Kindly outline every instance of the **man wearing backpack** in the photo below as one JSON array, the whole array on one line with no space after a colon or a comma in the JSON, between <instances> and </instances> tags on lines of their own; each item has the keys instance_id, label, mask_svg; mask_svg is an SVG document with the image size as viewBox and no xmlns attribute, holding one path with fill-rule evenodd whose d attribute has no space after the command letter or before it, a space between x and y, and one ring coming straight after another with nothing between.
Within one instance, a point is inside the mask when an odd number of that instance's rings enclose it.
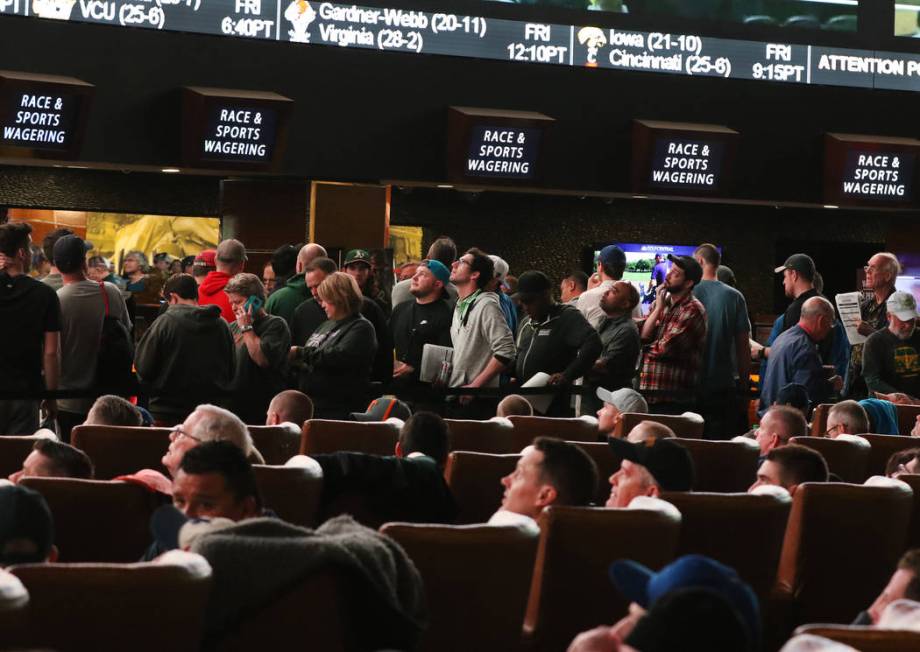
<instances>
[{"instance_id":1,"label":"man wearing backpack","mask_svg":"<svg viewBox=\"0 0 920 652\"><path fill-rule=\"evenodd\" d=\"M55 244L53 252L55 265L61 273L64 285L58 292L61 308L61 368L60 389L65 390L89 390L97 387L98 373L100 355L105 353L100 350L103 331L103 323L107 315L118 320L130 333L131 323L125 303L118 288L110 283L98 283L87 279L86 252L93 246L74 234L60 238ZM95 396L58 399L58 422L61 438L68 443L71 428L84 422Z\"/></svg>"}]
</instances>

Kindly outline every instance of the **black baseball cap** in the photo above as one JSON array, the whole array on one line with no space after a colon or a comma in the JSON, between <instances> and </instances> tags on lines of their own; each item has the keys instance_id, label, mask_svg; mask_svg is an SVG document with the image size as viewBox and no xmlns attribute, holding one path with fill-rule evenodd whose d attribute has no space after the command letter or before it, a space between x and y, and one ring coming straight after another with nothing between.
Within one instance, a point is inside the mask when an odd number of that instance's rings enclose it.
<instances>
[{"instance_id":1,"label":"black baseball cap","mask_svg":"<svg viewBox=\"0 0 920 652\"><path fill-rule=\"evenodd\" d=\"M611 244L606 246L599 252L598 261L605 265L626 265L626 256L624 251L619 246Z\"/></svg>"},{"instance_id":2,"label":"black baseball cap","mask_svg":"<svg viewBox=\"0 0 920 652\"><path fill-rule=\"evenodd\" d=\"M644 466L651 474L661 489L665 491L690 491L694 483L694 465L688 450L670 438L651 437L643 442L633 444L623 439L610 438L607 443L619 457Z\"/></svg>"},{"instance_id":3,"label":"black baseball cap","mask_svg":"<svg viewBox=\"0 0 920 652\"><path fill-rule=\"evenodd\" d=\"M693 281L694 285L698 285L702 279L702 268L698 262L693 258L689 256L668 254L667 258L683 271L687 280Z\"/></svg>"},{"instance_id":4,"label":"black baseball cap","mask_svg":"<svg viewBox=\"0 0 920 652\"><path fill-rule=\"evenodd\" d=\"M65 273L72 273L81 269L86 259L86 253L93 249L93 244L75 235L67 235L58 239L55 243L53 249L53 262L60 272Z\"/></svg>"},{"instance_id":5,"label":"black baseball cap","mask_svg":"<svg viewBox=\"0 0 920 652\"><path fill-rule=\"evenodd\" d=\"M816 273L816 267L813 259L806 254L798 253L788 257L784 264L774 269L775 273L781 273L788 269L795 271L808 281L813 281Z\"/></svg>"},{"instance_id":6,"label":"black baseball cap","mask_svg":"<svg viewBox=\"0 0 920 652\"><path fill-rule=\"evenodd\" d=\"M397 418L404 421L413 415L411 410L407 404L397 398L390 396L381 396L370 403L366 411L362 413L351 413L352 418L357 421L364 422L373 422L384 421L390 418Z\"/></svg>"},{"instance_id":7,"label":"black baseball cap","mask_svg":"<svg viewBox=\"0 0 920 652\"><path fill-rule=\"evenodd\" d=\"M530 298L542 295L552 289L552 283L546 274L540 271L530 270L521 274L519 278L516 292L514 293L514 297L523 299Z\"/></svg>"},{"instance_id":8,"label":"black baseball cap","mask_svg":"<svg viewBox=\"0 0 920 652\"><path fill-rule=\"evenodd\" d=\"M37 492L23 486L8 484L0 487L0 566L6 566L22 563L44 563L50 555L54 538L53 520L50 510L43 496Z\"/></svg>"}]
</instances>

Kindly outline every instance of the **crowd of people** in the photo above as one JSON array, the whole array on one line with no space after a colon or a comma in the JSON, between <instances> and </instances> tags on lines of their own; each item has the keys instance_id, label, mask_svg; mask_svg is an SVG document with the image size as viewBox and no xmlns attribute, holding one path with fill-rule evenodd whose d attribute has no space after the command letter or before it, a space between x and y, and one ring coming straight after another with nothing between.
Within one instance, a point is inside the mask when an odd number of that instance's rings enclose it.
<instances>
[{"instance_id":1,"label":"crowd of people","mask_svg":"<svg viewBox=\"0 0 920 652\"><path fill-rule=\"evenodd\" d=\"M744 295L729 283L716 246L701 243L692 256L667 256L647 316L642 316L640 292L624 278L626 254L614 244L601 249L594 273L568 272L558 282L536 269L512 277L506 261L474 247L460 252L451 238L441 236L387 293L382 291L370 251L352 248L339 265L319 243L281 246L258 275L246 271L246 245L232 238L188 261L159 260L161 312L135 344L126 293L147 291L151 282L140 256L126 255L123 284L112 283L106 261L87 257L90 245L73 233L58 233L42 243L52 267L40 281L29 276L33 245L27 223L0 224L0 333L7 344L0 352L0 434L39 435L30 454L0 491L0 502L18 500L51 518L41 498L17 483L30 476L93 478L93 462L69 443L71 430L80 424L172 427L160 470L143 469L117 480L141 483L162 498L155 533L146 560L183 545L180 532L202 519L233 529L235 523L278 518L261 498L251 465L265 463L246 426L289 424L298 431L311 418L370 421L400 418L400 437L391 457L349 452L293 457L287 464L310 469L324 479L320 513L333 513L343 496L360 493L380 521L452 523L459 509L443 476L451 435L443 417L480 420L518 415L596 415L598 441L607 441L621 464L610 478L606 508L679 512L661 494L691 491L696 477L692 456L667 425L648 419L623 433L623 414L694 415L708 439L737 439L760 451L751 493L796 491L801 484L836 480L821 453L790 441L808 434L814 406L833 401L824 437L845 438L867 433L920 436L920 424L910 433L899 433L896 406L920 400L920 318L914 296L894 289L900 263L891 253L878 253L868 261L860 322L844 325L820 290L820 277L810 256L796 253L777 269L790 302L766 344L755 343ZM700 636L698 649L760 650L763 637L756 597L732 569L706 558L691 555L657 572L620 560L610 569L613 584L634 603L626 620L582 634L571 643L572 652L621 649L664 650ZM522 451L515 470L502 479L503 497L489 523L539 531L538 518L550 506L592 506L599 481L597 464L580 446L540 436ZM919 551L911 551L861 623L883 624L887 602L918 599ZM0 531L0 564L55 560L49 525L20 533L15 556L6 556ZM920 470L920 447L893 455L887 472L891 478ZM748 422L752 368L761 365L757 427ZM139 382L98 396L100 388L115 385L119 365ZM845 325L865 336L865 343L849 346Z\"/></svg>"}]
</instances>

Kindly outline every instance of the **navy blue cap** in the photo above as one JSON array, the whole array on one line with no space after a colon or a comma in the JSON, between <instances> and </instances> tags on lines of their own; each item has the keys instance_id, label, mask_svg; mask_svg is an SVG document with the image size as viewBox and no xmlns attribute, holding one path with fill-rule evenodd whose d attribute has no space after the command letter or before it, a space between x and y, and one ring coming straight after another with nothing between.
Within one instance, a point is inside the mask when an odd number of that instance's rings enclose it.
<instances>
[{"instance_id":1,"label":"navy blue cap","mask_svg":"<svg viewBox=\"0 0 920 652\"><path fill-rule=\"evenodd\" d=\"M599 252L598 260L601 264L608 265L626 265L626 256L624 251L616 245L607 245Z\"/></svg>"}]
</instances>

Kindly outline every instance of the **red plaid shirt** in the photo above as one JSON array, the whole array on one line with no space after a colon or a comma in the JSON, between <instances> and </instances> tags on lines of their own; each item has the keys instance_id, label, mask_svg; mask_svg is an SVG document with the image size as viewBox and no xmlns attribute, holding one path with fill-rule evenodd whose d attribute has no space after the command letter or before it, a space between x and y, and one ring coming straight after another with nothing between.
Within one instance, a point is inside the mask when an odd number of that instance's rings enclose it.
<instances>
[{"instance_id":1,"label":"red plaid shirt","mask_svg":"<svg viewBox=\"0 0 920 652\"><path fill-rule=\"evenodd\" d=\"M689 293L682 301L667 308L659 320L656 338L648 347L644 355L640 378L640 391L650 391L646 397L649 403L657 403L675 401L689 402L693 400L699 379L706 339L706 312L702 303Z\"/></svg>"}]
</instances>

